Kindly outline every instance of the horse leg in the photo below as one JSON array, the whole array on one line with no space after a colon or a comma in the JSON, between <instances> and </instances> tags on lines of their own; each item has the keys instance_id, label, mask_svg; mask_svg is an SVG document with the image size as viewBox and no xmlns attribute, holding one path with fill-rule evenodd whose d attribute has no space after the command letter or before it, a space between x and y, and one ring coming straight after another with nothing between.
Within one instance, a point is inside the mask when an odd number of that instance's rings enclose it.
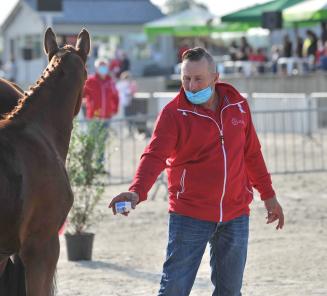
<instances>
[{"instance_id":1,"label":"horse leg","mask_svg":"<svg viewBox=\"0 0 327 296\"><path fill-rule=\"evenodd\" d=\"M54 295L54 288L53 283L56 267L57 262L59 257L59 248L60 250L59 239L57 235L50 239L45 242L41 242L36 238L30 239L23 244L21 249L20 256L24 264L25 268L26 286L27 296L50 296Z\"/></svg>"},{"instance_id":2,"label":"horse leg","mask_svg":"<svg viewBox=\"0 0 327 296\"><path fill-rule=\"evenodd\" d=\"M8 261L8 257L5 258L0 260L0 277L1 277L6 268L7 263Z\"/></svg>"},{"instance_id":3,"label":"horse leg","mask_svg":"<svg viewBox=\"0 0 327 296\"><path fill-rule=\"evenodd\" d=\"M11 289L12 289L12 295L26 296L25 279L25 268L21 260L17 254L16 253L13 257L13 268L12 277L14 284Z\"/></svg>"},{"instance_id":4,"label":"horse leg","mask_svg":"<svg viewBox=\"0 0 327 296\"><path fill-rule=\"evenodd\" d=\"M4 258L6 259L1 259L0 264L0 295L9 295L10 291L10 286L9 282L10 276L10 271L12 263L11 262L8 258Z\"/></svg>"},{"instance_id":5,"label":"horse leg","mask_svg":"<svg viewBox=\"0 0 327 296\"><path fill-rule=\"evenodd\" d=\"M5 260L6 265L5 269L3 273L0 277L0 295L9 296L26 296L25 283L24 267L22 264L18 256L16 254L14 257L15 259L13 263L10 259Z\"/></svg>"}]
</instances>

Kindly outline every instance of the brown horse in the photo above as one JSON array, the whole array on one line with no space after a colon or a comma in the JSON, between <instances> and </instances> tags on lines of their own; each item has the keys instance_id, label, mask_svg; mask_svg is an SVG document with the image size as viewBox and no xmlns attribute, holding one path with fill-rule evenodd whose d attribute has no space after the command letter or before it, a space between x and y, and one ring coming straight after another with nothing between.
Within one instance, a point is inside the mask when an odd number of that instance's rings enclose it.
<instances>
[{"instance_id":1,"label":"brown horse","mask_svg":"<svg viewBox=\"0 0 327 296\"><path fill-rule=\"evenodd\" d=\"M44 296L53 295L53 279L59 254L59 246L58 231L64 222L73 202L73 196L65 168L65 162L68 150L72 127L72 121L79 111L81 104L83 86L87 75L85 67L86 59L90 49L90 39L87 30L82 30L78 36L75 48L67 45L59 49L53 32L50 28L45 32L44 45L45 51L48 56L49 63L43 74L34 87L20 99L18 104L4 119L0 120L0 267L0 276L9 258L12 254L19 254L25 267L26 285L26 296Z\"/></svg>"},{"instance_id":2,"label":"brown horse","mask_svg":"<svg viewBox=\"0 0 327 296\"><path fill-rule=\"evenodd\" d=\"M0 276L0 295L13 296L26 296L25 283L25 271L21 261L17 253L13 258L13 263L10 259L6 262L3 262L3 267L6 263L6 266L2 276ZM4 79L0 78L0 119L4 118L6 114L10 112L17 106L19 99L23 97L24 93L20 87L14 83Z\"/></svg>"}]
</instances>

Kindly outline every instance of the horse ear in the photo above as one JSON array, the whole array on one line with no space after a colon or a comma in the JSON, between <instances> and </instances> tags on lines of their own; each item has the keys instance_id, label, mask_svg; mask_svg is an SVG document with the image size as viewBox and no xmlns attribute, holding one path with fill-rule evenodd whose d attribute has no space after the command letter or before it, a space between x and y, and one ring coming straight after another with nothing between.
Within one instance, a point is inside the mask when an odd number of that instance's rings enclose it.
<instances>
[{"instance_id":1,"label":"horse ear","mask_svg":"<svg viewBox=\"0 0 327 296\"><path fill-rule=\"evenodd\" d=\"M56 37L54 33L50 27L46 30L44 40L44 48L45 52L48 56L48 60L50 61L52 57L59 49L59 48L56 41Z\"/></svg>"},{"instance_id":2,"label":"horse ear","mask_svg":"<svg viewBox=\"0 0 327 296\"><path fill-rule=\"evenodd\" d=\"M79 34L77 38L76 46L75 47L84 61L86 61L87 55L89 54L90 48L90 38L89 34L87 30L83 28L81 32Z\"/></svg>"}]
</instances>

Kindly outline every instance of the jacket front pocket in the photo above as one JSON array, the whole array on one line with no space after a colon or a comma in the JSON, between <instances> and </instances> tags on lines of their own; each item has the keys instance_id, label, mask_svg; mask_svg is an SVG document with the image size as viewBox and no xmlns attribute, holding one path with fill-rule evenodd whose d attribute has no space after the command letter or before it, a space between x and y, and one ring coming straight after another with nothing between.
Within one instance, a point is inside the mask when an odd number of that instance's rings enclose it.
<instances>
[{"instance_id":1,"label":"jacket front pocket","mask_svg":"<svg viewBox=\"0 0 327 296\"><path fill-rule=\"evenodd\" d=\"M179 197L179 195L185 192L185 181L186 169L184 169L181 176L180 181L180 189L181 190L177 191L177 200Z\"/></svg>"}]
</instances>

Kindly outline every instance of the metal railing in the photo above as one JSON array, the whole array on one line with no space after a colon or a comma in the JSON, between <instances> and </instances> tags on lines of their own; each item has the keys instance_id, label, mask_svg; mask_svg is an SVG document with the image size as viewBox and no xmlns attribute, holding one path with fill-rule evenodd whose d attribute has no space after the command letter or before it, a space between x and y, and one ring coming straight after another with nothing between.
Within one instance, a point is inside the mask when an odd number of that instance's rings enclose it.
<instances>
[{"instance_id":1,"label":"metal railing","mask_svg":"<svg viewBox=\"0 0 327 296\"><path fill-rule=\"evenodd\" d=\"M247 95L252 111L252 116L262 147L263 154L269 170L272 174L285 174L319 172L327 171L327 93L316 93L309 96L302 94L257 94ZM108 184L130 184L142 153L150 138L156 116L145 113L139 113L133 116L111 120L106 153L106 168L108 172ZM172 98L171 93L167 94L161 93L157 97L153 93L147 96L146 100L154 100L148 103L153 104L158 107L157 111L161 109L165 102ZM163 182L162 175L158 182ZM142 109L146 111L147 107Z\"/></svg>"},{"instance_id":2,"label":"metal railing","mask_svg":"<svg viewBox=\"0 0 327 296\"><path fill-rule=\"evenodd\" d=\"M327 171L327 157L326 153L327 143L327 127L317 126L316 123L311 123L308 118L317 118L319 113L327 110L323 110L315 108L309 109L285 110L253 111L253 118L255 126L259 129L258 134L262 147L263 154L269 170L273 174L306 173Z\"/></svg>"}]
</instances>

